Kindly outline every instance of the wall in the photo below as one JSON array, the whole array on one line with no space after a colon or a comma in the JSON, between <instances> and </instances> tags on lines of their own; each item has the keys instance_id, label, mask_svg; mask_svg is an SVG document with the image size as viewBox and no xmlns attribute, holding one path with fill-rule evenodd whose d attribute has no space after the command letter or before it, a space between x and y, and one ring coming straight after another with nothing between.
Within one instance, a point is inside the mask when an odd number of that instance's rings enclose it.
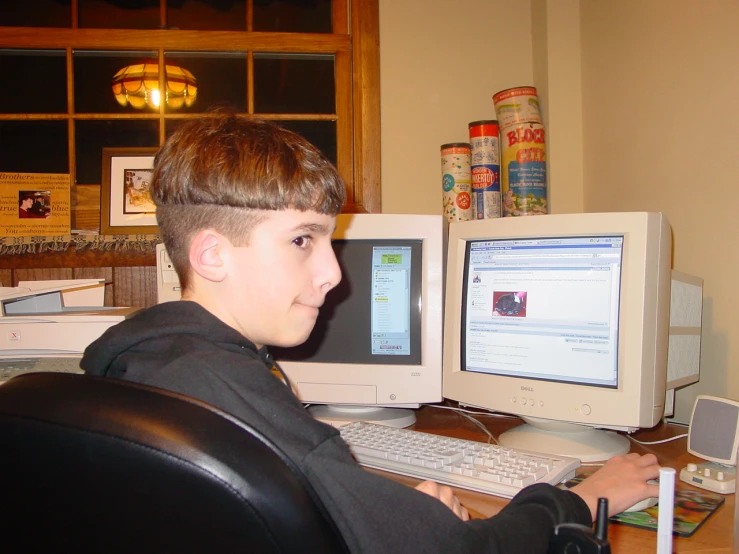
<instances>
[{"instance_id":1,"label":"wall","mask_svg":"<svg viewBox=\"0 0 739 554\"><path fill-rule=\"evenodd\" d=\"M440 168L440 144L469 140L468 123L477 120L496 118L492 97L498 90L532 83L531 4L520 0L458 0L452 4L441 0L380 0L381 90L381 113L382 199L383 211L389 213L441 213L442 200Z\"/></svg>"},{"instance_id":2,"label":"wall","mask_svg":"<svg viewBox=\"0 0 739 554\"><path fill-rule=\"evenodd\" d=\"M739 291L737 287L739 220L735 212L739 201L739 157L736 153L739 125L736 95L739 90L739 4L734 0L649 0L585 0L581 1L583 90L584 195L586 211L651 210L665 213L673 228L673 268L704 278L704 301L701 368L701 382L677 392L677 415L687 420L696 394L701 393L739 398L739 353L736 346L739 335Z\"/></svg>"},{"instance_id":3,"label":"wall","mask_svg":"<svg viewBox=\"0 0 739 554\"><path fill-rule=\"evenodd\" d=\"M739 399L739 372L732 371L739 361L734 341L739 334L739 319L732 314L739 301L735 280L739 270L734 240L739 234L739 218L731 213L739 198L739 187L734 189L739 161L733 150L739 122L734 92L739 90L739 35L734 31L739 20L739 4L732 0L461 0L453 4L439 0L380 0L383 212L441 213L439 146L446 142L467 140L467 122L495 117L491 97L497 90L531 83L540 88L547 123L551 212L652 210L665 213L673 226L673 268L704 278L704 317L701 383L677 391L677 416L688 420L695 394L704 393Z\"/></svg>"},{"instance_id":4,"label":"wall","mask_svg":"<svg viewBox=\"0 0 739 554\"><path fill-rule=\"evenodd\" d=\"M547 130L548 174L550 183L549 200L553 213L583 212L582 151L579 21L579 0L461 0L451 9L448 2L437 0L380 0L382 205L385 213L441 213L440 144L468 140L468 123L479 119L495 119L492 94L507 88L535 84L539 88Z\"/></svg>"}]
</instances>

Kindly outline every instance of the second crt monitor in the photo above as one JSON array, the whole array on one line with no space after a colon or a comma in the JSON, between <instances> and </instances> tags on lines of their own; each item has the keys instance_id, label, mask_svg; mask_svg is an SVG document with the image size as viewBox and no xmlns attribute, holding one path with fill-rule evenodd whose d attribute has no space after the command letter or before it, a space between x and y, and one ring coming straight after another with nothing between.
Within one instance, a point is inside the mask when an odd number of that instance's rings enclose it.
<instances>
[{"instance_id":1,"label":"second crt monitor","mask_svg":"<svg viewBox=\"0 0 739 554\"><path fill-rule=\"evenodd\" d=\"M301 401L312 404L311 411L317 418L337 426L352 420L369 420L400 427L412 424L416 417L410 408L441 400L442 334L444 236L445 226L442 215L362 214L340 214L338 218L333 244L342 272L342 282L328 294L310 338L302 345L292 348L269 348L294 386Z\"/></svg>"},{"instance_id":2,"label":"second crt monitor","mask_svg":"<svg viewBox=\"0 0 739 554\"><path fill-rule=\"evenodd\" d=\"M512 447L576 457L584 461L602 460L629 450L629 439L603 429L630 431L658 424L664 411L670 295L671 232L666 218L660 213L596 213L494 219L450 224L445 313L443 395L464 404L517 415L529 423L501 435L501 442Z\"/></svg>"}]
</instances>

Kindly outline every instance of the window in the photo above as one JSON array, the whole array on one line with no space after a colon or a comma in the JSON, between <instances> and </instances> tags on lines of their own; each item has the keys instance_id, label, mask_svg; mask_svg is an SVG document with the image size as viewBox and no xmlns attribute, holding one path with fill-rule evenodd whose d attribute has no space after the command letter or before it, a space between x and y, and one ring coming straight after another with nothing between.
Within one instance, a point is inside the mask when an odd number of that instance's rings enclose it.
<instances>
[{"instance_id":1,"label":"window","mask_svg":"<svg viewBox=\"0 0 739 554\"><path fill-rule=\"evenodd\" d=\"M345 211L380 211L379 174L379 93L378 0L140 0L134 3L120 0L27 0L0 6L0 64L4 83L0 88L0 135L13 138L0 152L0 171L71 173L74 188L100 186L103 146L157 146L183 121L221 104L245 114L271 118L304 135L334 162L347 183L349 201ZM148 95L137 96L133 90L143 85ZM161 88L162 102L152 95ZM73 228L87 228L73 220Z\"/></svg>"}]
</instances>

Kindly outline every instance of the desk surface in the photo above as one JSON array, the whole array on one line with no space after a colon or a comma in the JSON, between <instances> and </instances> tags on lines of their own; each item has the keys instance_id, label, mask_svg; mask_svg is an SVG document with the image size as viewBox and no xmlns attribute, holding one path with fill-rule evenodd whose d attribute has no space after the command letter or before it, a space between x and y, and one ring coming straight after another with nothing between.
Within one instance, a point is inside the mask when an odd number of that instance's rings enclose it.
<instances>
[{"instance_id":1,"label":"desk surface","mask_svg":"<svg viewBox=\"0 0 739 554\"><path fill-rule=\"evenodd\" d=\"M674 553L690 553L715 554L732 552L735 494L726 495L726 502L690 538L674 537L673 548ZM443 435L487 442L488 437L472 423L452 411L426 406L417 411L417 422L412 429ZM631 554L656 552L656 532L612 523L609 527L609 538L614 554L626 553ZM687 463L703 461L687 453L687 438L683 438L663 444L647 446L632 442L632 451L643 453L651 452L657 456L660 465L673 467L679 472ZM506 499L456 488L456 494L474 517L486 517L494 515L506 505ZM641 431L633 435L637 440L650 442L686 433L687 427L663 424L653 429ZM477 420L484 424L496 437L505 430L521 423L520 420L495 418L490 416L478 416ZM414 486L418 480L397 475L382 473L392 479ZM677 488L695 488L677 478Z\"/></svg>"}]
</instances>

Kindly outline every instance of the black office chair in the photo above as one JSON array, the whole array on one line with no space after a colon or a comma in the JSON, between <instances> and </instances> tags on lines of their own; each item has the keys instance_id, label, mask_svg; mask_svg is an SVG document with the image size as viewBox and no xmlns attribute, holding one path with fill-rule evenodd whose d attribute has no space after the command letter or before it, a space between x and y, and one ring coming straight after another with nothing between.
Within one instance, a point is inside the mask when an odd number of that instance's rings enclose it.
<instances>
[{"instance_id":1,"label":"black office chair","mask_svg":"<svg viewBox=\"0 0 739 554\"><path fill-rule=\"evenodd\" d=\"M62 373L33 373L13 378L0 387L0 503L0 537L3 552L117 552L238 553L347 552L343 539L303 474L271 441L244 423L204 403L171 392L113 379Z\"/></svg>"}]
</instances>

